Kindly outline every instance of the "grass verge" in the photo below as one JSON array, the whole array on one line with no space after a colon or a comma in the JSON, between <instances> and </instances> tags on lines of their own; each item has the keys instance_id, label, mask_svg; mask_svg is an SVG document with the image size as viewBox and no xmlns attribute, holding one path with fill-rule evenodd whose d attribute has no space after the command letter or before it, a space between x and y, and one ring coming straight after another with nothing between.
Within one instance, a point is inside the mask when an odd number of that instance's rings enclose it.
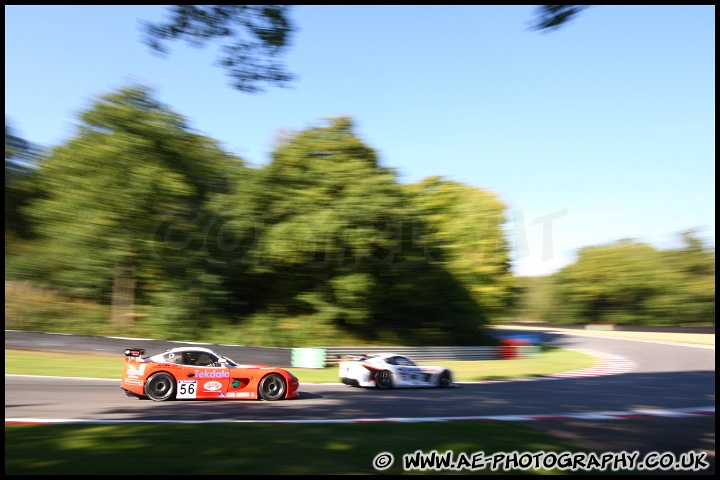
<instances>
[{"instance_id":1,"label":"grass verge","mask_svg":"<svg viewBox=\"0 0 720 480\"><path fill-rule=\"evenodd\" d=\"M67 475L71 474L160 475L264 474L283 475L372 474L564 474L571 475L599 473L599 470L576 471L557 469L492 469L490 461L481 469L479 461L497 452L578 452L583 451L540 432L509 422L435 422L400 424L382 423L360 424L267 424L245 423L84 425L80 424L30 425L5 425L5 474ZM404 469L403 456L419 453L426 455L452 453L454 462L466 458L462 469ZM377 455L389 451L394 457L394 462L386 470L378 470L372 465ZM611 475L630 472L607 470Z\"/></svg>"},{"instance_id":2,"label":"grass verge","mask_svg":"<svg viewBox=\"0 0 720 480\"><path fill-rule=\"evenodd\" d=\"M457 382L479 381L534 377L589 367L595 364L594 357L581 352L545 346L540 354L533 358L522 358L507 360L420 362L424 364L439 364L451 368ZM5 374L12 374L81 377L98 378L120 378L125 357L96 354L85 354L79 357L78 354L6 349L5 354ZM337 367L328 367L321 369L287 368L303 382L312 383L335 383L339 381Z\"/></svg>"}]
</instances>

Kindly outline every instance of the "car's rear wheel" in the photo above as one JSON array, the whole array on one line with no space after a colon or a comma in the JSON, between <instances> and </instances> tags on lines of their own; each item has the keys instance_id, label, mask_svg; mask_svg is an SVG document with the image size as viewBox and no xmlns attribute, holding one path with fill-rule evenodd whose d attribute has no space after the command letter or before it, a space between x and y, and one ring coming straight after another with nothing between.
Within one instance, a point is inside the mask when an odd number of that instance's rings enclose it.
<instances>
[{"instance_id":1,"label":"car's rear wheel","mask_svg":"<svg viewBox=\"0 0 720 480\"><path fill-rule=\"evenodd\" d=\"M145 393L147 397L154 401L159 402L168 400L174 398L175 394L175 380L172 375L163 372L152 375L146 382L145 387Z\"/></svg>"},{"instance_id":2,"label":"car's rear wheel","mask_svg":"<svg viewBox=\"0 0 720 480\"><path fill-rule=\"evenodd\" d=\"M440 375L438 385L440 387L449 387L452 383L452 375L450 371L448 370L444 370Z\"/></svg>"},{"instance_id":3,"label":"car's rear wheel","mask_svg":"<svg viewBox=\"0 0 720 480\"><path fill-rule=\"evenodd\" d=\"M258 391L258 394L261 399L271 401L278 400L284 397L287 387L286 381L280 374L272 373L263 378L260 383Z\"/></svg>"},{"instance_id":4,"label":"car's rear wheel","mask_svg":"<svg viewBox=\"0 0 720 480\"><path fill-rule=\"evenodd\" d=\"M377 373L375 377L375 382L377 387L383 389L393 388L393 379L392 374L389 370L385 370Z\"/></svg>"}]
</instances>

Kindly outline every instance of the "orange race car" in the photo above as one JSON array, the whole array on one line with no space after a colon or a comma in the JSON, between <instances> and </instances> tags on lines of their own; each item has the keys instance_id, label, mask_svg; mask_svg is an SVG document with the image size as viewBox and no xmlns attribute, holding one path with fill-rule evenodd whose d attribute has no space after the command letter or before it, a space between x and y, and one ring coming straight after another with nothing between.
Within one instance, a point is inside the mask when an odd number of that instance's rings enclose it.
<instances>
[{"instance_id":1,"label":"orange race car","mask_svg":"<svg viewBox=\"0 0 720 480\"><path fill-rule=\"evenodd\" d=\"M192 399L266 400L271 401L298 398L299 381L292 373L284 369L265 365L242 365L209 349L201 347L177 347L155 355L144 358L145 350L136 348L125 349L125 362L121 383L121 387L129 397L148 398L157 402L175 399L181 400Z\"/></svg>"}]
</instances>

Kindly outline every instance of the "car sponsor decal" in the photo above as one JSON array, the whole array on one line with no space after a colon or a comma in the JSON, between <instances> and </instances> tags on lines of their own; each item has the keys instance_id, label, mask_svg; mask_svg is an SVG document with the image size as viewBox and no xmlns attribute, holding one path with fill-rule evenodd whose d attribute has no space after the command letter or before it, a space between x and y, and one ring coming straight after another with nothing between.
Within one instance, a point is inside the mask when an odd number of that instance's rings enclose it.
<instances>
[{"instance_id":1,"label":"car sponsor decal","mask_svg":"<svg viewBox=\"0 0 720 480\"><path fill-rule=\"evenodd\" d=\"M227 369L219 370L197 370L197 368L194 372L196 378L230 378L230 374Z\"/></svg>"},{"instance_id":2,"label":"car sponsor decal","mask_svg":"<svg viewBox=\"0 0 720 480\"><path fill-rule=\"evenodd\" d=\"M443 367L435 367L425 366L420 368L422 372L431 373L438 373L443 370Z\"/></svg>"},{"instance_id":3,"label":"car sponsor decal","mask_svg":"<svg viewBox=\"0 0 720 480\"><path fill-rule=\"evenodd\" d=\"M126 371L126 375L130 377L139 377L144 376L145 368L146 364L144 363L143 363L138 366L137 367L133 365L128 363L127 366Z\"/></svg>"},{"instance_id":4,"label":"car sponsor decal","mask_svg":"<svg viewBox=\"0 0 720 480\"><path fill-rule=\"evenodd\" d=\"M207 382L203 385L204 391L211 392L215 392L221 389L222 388L222 384L220 382L216 381L209 381L211 382Z\"/></svg>"}]
</instances>

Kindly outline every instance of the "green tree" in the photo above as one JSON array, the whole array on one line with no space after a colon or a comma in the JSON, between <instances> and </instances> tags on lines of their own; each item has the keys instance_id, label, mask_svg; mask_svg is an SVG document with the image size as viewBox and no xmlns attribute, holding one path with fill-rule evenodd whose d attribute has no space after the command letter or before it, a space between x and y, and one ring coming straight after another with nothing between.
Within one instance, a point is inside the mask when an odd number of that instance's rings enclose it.
<instances>
[{"instance_id":1,"label":"green tree","mask_svg":"<svg viewBox=\"0 0 720 480\"><path fill-rule=\"evenodd\" d=\"M378 165L377 154L358 138L350 117L328 119L328 124L285 135L278 139L271 163L259 171L251 187L231 192L217 209L225 212L237 239L247 230L254 240L252 249L242 251L243 267L235 271L235 285L243 285L255 301L261 299L257 312L280 334L280 318L297 318L294 328L312 332L333 331L365 341L414 341L418 343L478 342L484 319L467 293L449 273L427 256L421 233L427 230L420 212L397 181L395 171Z\"/></svg>"},{"instance_id":2,"label":"green tree","mask_svg":"<svg viewBox=\"0 0 720 480\"><path fill-rule=\"evenodd\" d=\"M103 96L87 111L82 114L78 134L64 145L57 147L40 163L37 171L38 183L44 196L31 204L26 209L42 238L33 256L26 255L19 264L31 276L73 296L114 303L118 320L131 313L133 305L137 300L152 303L152 297L175 293L176 307L187 304L185 321L192 319L202 312L203 292L218 292L216 280L206 275L207 252L203 248L207 214L203 206L212 194L227 189L225 173L240 164L239 160L223 152L214 141L191 132L183 118L154 100L149 89L139 86L131 86ZM207 287L203 289L203 278L207 278Z\"/></svg>"},{"instance_id":3,"label":"green tree","mask_svg":"<svg viewBox=\"0 0 720 480\"><path fill-rule=\"evenodd\" d=\"M555 279L555 275L544 275L542 276L523 276L515 278L515 283L513 305L513 316L515 320L522 321L540 321L550 323L561 323L557 316L560 308L558 302L554 285Z\"/></svg>"},{"instance_id":4,"label":"green tree","mask_svg":"<svg viewBox=\"0 0 720 480\"><path fill-rule=\"evenodd\" d=\"M436 177L431 177L417 184L409 185L408 190L429 226L428 236L429 252L433 260L442 262L455 280L465 288L473 300L488 318L498 321L506 318L510 304L513 279L510 271L509 254L510 250L503 228L506 206L491 192Z\"/></svg>"},{"instance_id":5,"label":"green tree","mask_svg":"<svg viewBox=\"0 0 720 480\"><path fill-rule=\"evenodd\" d=\"M650 245L627 239L610 244L580 249L577 262L566 267L556 274L554 280L558 288L558 299L563 308L562 317L566 323L597 322L634 325L675 325L687 323L714 323L714 254L692 235L687 232L684 236L685 246L676 250L659 251Z\"/></svg>"},{"instance_id":6,"label":"green tree","mask_svg":"<svg viewBox=\"0 0 720 480\"><path fill-rule=\"evenodd\" d=\"M28 219L22 212L25 205L39 194L33 185L34 168L37 163L40 153L37 148L16 134L6 116L5 125L5 255L20 248L24 241L32 238L32 227Z\"/></svg>"},{"instance_id":7,"label":"green tree","mask_svg":"<svg viewBox=\"0 0 720 480\"><path fill-rule=\"evenodd\" d=\"M256 224L261 227L261 239L253 253L250 274L258 276L266 308L274 314L291 315L314 314L314 322L328 322L341 327L347 324L366 325L373 317L369 299L377 288L377 269L392 268L395 253L402 249L398 235L400 224L405 216L404 199L393 172L378 165L376 154L354 134L350 118L329 119L329 125L316 127L279 138L271 162L259 175L259 185L250 199L244 191L235 203L236 217L244 218L247 214L246 205L253 206Z\"/></svg>"},{"instance_id":8,"label":"green tree","mask_svg":"<svg viewBox=\"0 0 720 480\"><path fill-rule=\"evenodd\" d=\"M648 244L636 242L630 239L624 239L608 245L585 247L579 251L577 262L564 268L557 274L561 300L571 323L651 324L653 320L648 309L649 302L660 292L667 288L671 273L660 260L660 254L655 248Z\"/></svg>"},{"instance_id":9,"label":"green tree","mask_svg":"<svg viewBox=\"0 0 720 480\"><path fill-rule=\"evenodd\" d=\"M705 245L693 229L680 233L682 244L679 248L662 251L662 260L673 272L671 283L666 290L661 293L651 306L652 311L658 324L715 324L715 258L714 249Z\"/></svg>"}]
</instances>

